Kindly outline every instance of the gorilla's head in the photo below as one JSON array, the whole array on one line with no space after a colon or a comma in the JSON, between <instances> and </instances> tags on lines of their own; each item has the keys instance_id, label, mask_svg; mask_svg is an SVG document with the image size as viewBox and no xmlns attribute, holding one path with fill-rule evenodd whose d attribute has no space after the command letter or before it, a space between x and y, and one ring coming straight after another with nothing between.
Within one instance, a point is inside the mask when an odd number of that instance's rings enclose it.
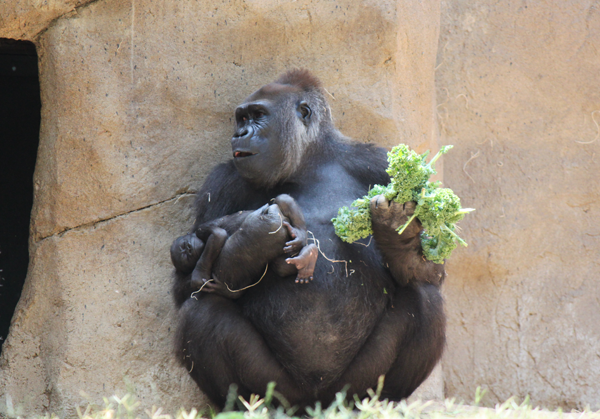
<instances>
[{"instance_id":1,"label":"gorilla's head","mask_svg":"<svg viewBox=\"0 0 600 419\"><path fill-rule=\"evenodd\" d=\"M236 129L231 141L235 166L240 174L252 183L264 187L271 187L293 175L298 170L307 147L321 139L323 130L332 125L331 112L324 97L320 81L306 70L291 70L280 77L274 82L264 86L247 98L235 111Z\"/></svg>"}]
</instances>

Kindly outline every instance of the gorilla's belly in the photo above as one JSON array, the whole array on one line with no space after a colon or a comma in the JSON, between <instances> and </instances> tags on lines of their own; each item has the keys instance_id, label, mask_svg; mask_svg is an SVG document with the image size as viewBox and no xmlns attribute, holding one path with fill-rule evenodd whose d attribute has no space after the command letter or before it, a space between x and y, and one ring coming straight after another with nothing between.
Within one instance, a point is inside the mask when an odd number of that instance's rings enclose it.
<instances>
[{"instance_id":1,"label":"gorilla's belly","mask_svg":"<svg viewBox=\"0 0 600 419\"><path fill-rule=\"evenodd\" d=\"M274 283L269 291L250 303L244 305L244 313L257 328L275 355L289 372L304 386L313 387L326 387L337 380L360 349L378 321L385 307L385 301L374 303L367 301L357 288L354 293L347 289L334 292L317 283L313 283L306 286L293 284L294 288L281 284ZM302 299L297 295L302 292Z\"/></svg>"}]
</instances>

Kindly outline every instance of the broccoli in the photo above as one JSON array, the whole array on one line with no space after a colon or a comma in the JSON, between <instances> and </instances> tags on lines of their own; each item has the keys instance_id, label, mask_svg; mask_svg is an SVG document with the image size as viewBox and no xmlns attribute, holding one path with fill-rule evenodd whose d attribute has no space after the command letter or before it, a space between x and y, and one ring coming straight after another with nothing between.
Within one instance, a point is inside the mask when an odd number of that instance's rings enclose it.
<instances>
[{"instance_id":1,"label":"broccoli","mask_svg":"<svg viewBox=\"0 0 600 419\"><path fill-rule=\"evenodd\" d=\"M365 197L355 200L351 205L352 209L345 207L340 208L337 217L332 219L336 234L344 241L351 243L372 234L370 207L370 201L374 196L383 195L389 200L401 203L412 201L417 203L414 214L397 230L400 235L414 218L418 218L424 229L421 238L423 253L427 259L442 265L445 258L449 257L457 242L465 246L468 244L455 233L457 222L474 209L463 209L460 204L460 200L451 189L439 187L439 182L429 182L429 177L435 173L434 165L441 155L446 153L453 146L445 146L426 164L427 152L420 155L401 143L388 153L388 167L386 171L392 179L387 186L374 185Z\"/></svg>"}]
</instances>

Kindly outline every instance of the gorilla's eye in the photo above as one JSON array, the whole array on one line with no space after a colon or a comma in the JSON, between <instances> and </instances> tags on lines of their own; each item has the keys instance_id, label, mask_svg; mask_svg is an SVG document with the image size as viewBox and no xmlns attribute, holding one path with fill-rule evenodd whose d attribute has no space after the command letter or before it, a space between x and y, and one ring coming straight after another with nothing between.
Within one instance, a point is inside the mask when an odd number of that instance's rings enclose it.
<instances>
[{"instance_id":1,"label":"gorilla's eye","mask_svg":"<svg viewBox=\"0 0 600 419\"><path fill-rule=\"evenodd\" d=\"M256 111L255 114L255 118L258 119L264 116L265 114L264 112L260 111Z\"/></svg>"},{"instance_id":2,"label":"gorilla's eye","mask_svg":"<svg viewBox=\"0 0 600 419\"><path fill-rule=\"evenodd\" d=\"M245 116L243 116L241 117L242 121L246 121L249 119Z\"/></svg>"}]
</instances>

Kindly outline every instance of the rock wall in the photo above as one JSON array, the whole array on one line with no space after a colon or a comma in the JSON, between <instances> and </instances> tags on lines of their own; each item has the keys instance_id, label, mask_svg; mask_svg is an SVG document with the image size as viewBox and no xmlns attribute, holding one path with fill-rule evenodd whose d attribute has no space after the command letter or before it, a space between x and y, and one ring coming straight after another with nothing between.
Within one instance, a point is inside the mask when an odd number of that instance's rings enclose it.
<instances>
[{"instance_id":1,"label":"rock wall","mask_svg":"<svg viewBox=\"0 0 600 419\"><path fill-rule=\"evenodd\" d=\"M324 81L338 126L348 136L389 146L403 140L420 150L437 148L434 76L440 13L438 1L311 1L281 2L273 0L247 1L143 0L47 1L6 0L0 6L0 37L34 40L38 48L43 109L31 228L29 273L0 362L0 413L11 403L19 413L71 413L75 406L88 403L79 393L82 388L94 402L115 393L134 391L145 405L160 405L174 413L178 407L202 406L206 401L171 355L174 312L169 294L171 269L168 251L171 241L192 225L191 205L195 191L209 170L218 162L229 159L233 109L245 96L289 67L307 67ZM441 376L438 370L426 395L441 396Z\"/></svg>"},{"instance_id":2,"label":"rock wall","mask_svg":"<svg viewBox=\"0 0 600 419\"><path fill-rule=\"evenodd\" d=\"M444 361L446 394L472 401L476 386L488 388L488 404L530 394L534 403L552 407L582 408L587 405L600 410L600 269L598 258L600 251L600 191L598 179L600 146L600 90L597 85L600 66L600 4L596 1L443 1L442 20L436 77L440 128L443 143L457 145L445 158L444 182L462 197L464 205L478 209L461 224L469 245L468 249L457 251L448 264L449 277L445 287L449 320L448 346Z\"/></svg>"}]
</instances>

